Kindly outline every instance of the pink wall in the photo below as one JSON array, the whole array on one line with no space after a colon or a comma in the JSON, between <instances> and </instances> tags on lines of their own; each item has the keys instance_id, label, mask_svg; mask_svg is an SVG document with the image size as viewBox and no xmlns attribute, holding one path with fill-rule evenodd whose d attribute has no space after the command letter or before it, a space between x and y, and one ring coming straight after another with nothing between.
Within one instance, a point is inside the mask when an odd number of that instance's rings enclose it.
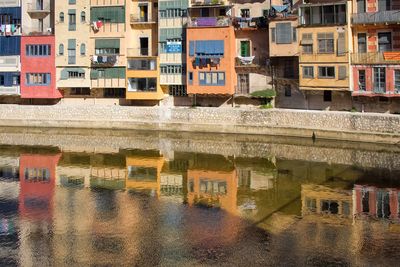
<instances>
[{"instance_id":1,"label":"pink wall","mask_svg":"<svg viewBox=\"0 0 400 267\"><path fill-rule=\"evenodd\" d=\"M21 98L62 98L62 95L59 90L56 89L56 79L55 56L56 49L55 46L55 36L23 36L21 39ZM33 86L27 85L26 76L27 73L50 73L51 77L51 81L49 85L43 86ZM51 55L42 57L38 56L26 56L26 44L51 44Z\"/></svg>"},{"instance_id":2,"label":"pink wall","mask_svg":"<svg viewBox=\"0 0 400 267\"><path fill-rule=\"evenodd\" d=\"M386 66L386 91L387 93L391 92L392 93L388 95L380 94L374 94L373 91L373 67L368 65L356 65L358 66L353 66L353 86L354 90L353 94L356 95L360 95L365 94L369 96L377 96L381 95L391 97L400 97L400 94L395 94L394 91L394 70L400 70L400 65L392 65ZM365 70L366 74L366 92L360 92L359 89L358 81L359 77L358 72L360 70Z\"/></svg>"}]
</instances>

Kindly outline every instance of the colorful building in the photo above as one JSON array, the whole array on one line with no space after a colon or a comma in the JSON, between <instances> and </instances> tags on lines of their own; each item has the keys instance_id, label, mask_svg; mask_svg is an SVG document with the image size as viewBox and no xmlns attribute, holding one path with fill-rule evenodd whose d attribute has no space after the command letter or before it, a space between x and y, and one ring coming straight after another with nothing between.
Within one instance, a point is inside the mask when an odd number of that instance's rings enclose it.
<instances>
[{"instance_id":1,"label":"colorful building","mask_svg":"<svg viewBox=\"0 0 400 267\"><path fill-rule=\"evenodd\" d=\"M55 47L54 22L54 0L32 0L28 1L23 1L22 26L21 51L21 98L38 99L58 99L63 96L56 88Z\"/></svg>"},{"instance_id":2,"label":"colorful building","mask_svg":"<svg viewBox=\"0 0 400 267\"><path fill-rule=\"evenodd\" d=\"M398 23L400 19L399 13L400 5L397 1L379 1L375 0L369 1L361 0L352 2L353 11L352 20L352 26L353 52L351 55L351 62L353 95L359 104L359 108L364 111L399 112L400 108L400 27Z\"/></svg>"},{"instance_id":3,"label":"colorful building","mask_svg":"<svg viewBox=\"0 0 400 267\"><path fill-rule=\"evenodd\" d=\"M299 82L300 90L304 90L307 101L307 108L312 109L320 109L349 110L352 108L349 76L349 41L350 31L348 13L351 9L347 2L325 1L322 3L317 0L310 0L299 5L299 22L298 33L300 42L299 65Z\"/></svg>"},{"instance_id":4,"label":"colorful building","mask_svg":"<svg viewBox=\"0 0 400 267\"><path fill-rule=\"evenodd\" d=\"M188 19L186 36L187 38L186 46L188 50L186 58L187 66L187 93L194 96L195 104L201 104L200 97L208 100L212 99L216 102L207 102L207 105L219 105L225 102L235 94L235 87L237 83L237 78L235 68L236 43L234 28L232 24L232 6L222 2L211 6L208 2L192 2L188 10Z\"/></svg>"},{"instance_id":5,"label":"colorful building","mask_svg":"<svg viewBox=\"0 0 400 267\"><path fill-rule=\"evenodd\" d=\"M0 1L0 22L2 26L0 30L0 102L6 102L11 101L20 95L20 73L21 69L20 60L21 30L21 5L20 0L16 0L6 1Z\"/></svg>"},{"instance_id":6,"label":"colorful building","mask_svg":"<svg viewBox=\"0 0 400 267\"><path fill-rule=\"evenodd\" d=\"M90 61L89 50L91 52L89 39L90 27L90 0L79 1L59 0L55 4L55 29L57 33L56 37L54 50L56 67L56 83L57 89L63 92L64 97L71 98L91 97L90 84Z\"/></svg>"},{"instance_id":7,"label":"colorful building","mask_svg":"<svg viewBox=\"0 0 400 267\"><path fill-rule=\"evenodd\" d=\"M89 47L88 55L90 56L91 64L91 70L90 75L92 92L91 95L100 98L108 98L109 100L102 103L119 104L120 101L125 99L126 94L125 90L126 86L125 71L126 67L126 45L125 41L126 25L126 15L125 0L106 0L104 1L90 0L90 21L91 25Z\"/></svg>"},{"instance_id":8,"label":"colorful building","mask_svg":"<svg viewBox=\"0 0 400 267\"><path fill-rule=\"evenodd\" d=\"M127 57L126 84L126 99L133 100L149 100L158 101L165 97L160 85L160 77L158 53L158 6L157 1L150 0L148 1L128 0L127 5L127 12L126 16L127 22L127 32L126 36L127 44Z\"/></svg>"}]
</instances>

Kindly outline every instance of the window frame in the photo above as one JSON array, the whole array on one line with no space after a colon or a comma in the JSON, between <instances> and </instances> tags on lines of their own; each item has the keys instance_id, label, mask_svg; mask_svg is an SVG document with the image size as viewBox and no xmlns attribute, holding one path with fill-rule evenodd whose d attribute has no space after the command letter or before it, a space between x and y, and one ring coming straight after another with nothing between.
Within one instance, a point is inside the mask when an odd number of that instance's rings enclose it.
<instances>
[{"instance_id":1,"label":"window frame","mask_svg":"<svg viewBox=\"0 0 400 267\"><path fill-rule=\"evenodd\" d=\"M312 79L314 78L314 66L303 66L302 69L302 74L303 78ZM311 71L311 75L306 74L307 71L305 70Z\"/></svg>"},{"instance_id":2,"label":"window frame","mask_svg":"<svg viewBox=\"0 0 400 267\"><path fill-rule=\"evenodd\" d=\"M336 75L336 73L335 66L318 66L318 79L335 79ZM328 69L333 70L333 76L328 76ZM322 71L325 70L324 72L327 72L323 75L321 75L321 71Z\"/></svg>"}]
</instances>

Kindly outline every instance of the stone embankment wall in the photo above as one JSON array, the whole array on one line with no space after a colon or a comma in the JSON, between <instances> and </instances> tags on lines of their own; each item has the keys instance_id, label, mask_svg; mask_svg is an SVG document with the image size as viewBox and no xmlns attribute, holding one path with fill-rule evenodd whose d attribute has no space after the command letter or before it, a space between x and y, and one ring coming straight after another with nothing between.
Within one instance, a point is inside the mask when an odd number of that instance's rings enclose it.
<instances>
[{"instance_id":1,"label":"stone embankment wall","mask_svg":"<svg viewBox=\"0 0 400 267\"><path fill-rule=\"evenodd\" d=\"M112 129L131 129L200 132L250 134L278 135L304 137L312 137L330 139L386 143L400 143L400 115L356 113L325 111L313 111L274 109L269 110L255 109L223 108L179 108L157 107L99 106L94 105L86 106L72 106L64 105L42 106L6 105L0 105L0 126L45 127L93 128Z\"/></svg>"}]
</instances>

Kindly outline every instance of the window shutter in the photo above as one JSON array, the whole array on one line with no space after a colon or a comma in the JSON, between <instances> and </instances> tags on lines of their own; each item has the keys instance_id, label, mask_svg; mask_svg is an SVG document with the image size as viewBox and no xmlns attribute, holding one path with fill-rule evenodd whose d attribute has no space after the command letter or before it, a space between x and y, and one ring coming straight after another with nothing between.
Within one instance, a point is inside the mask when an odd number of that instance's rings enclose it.
<instances>
[{"instance_id":1,"label":"window shutter","mask_svg":"<svg viewBox=\"0 0 400 267\"><path fill-rule=\"evenodd\" d=\"M292 27L293 39L292 37L293 42L297 42L297 28L296 27Z\"/></svg>"},{"instance_id":2,"label":"window shutter","mask_svg":"<svg viewBox=\"0 0 400 267\"><path fill-rule=\"evenodd\" d=\"M61 44L59 46L59 55L63 55L64 53L64 46L65 45Z\"/></svg>"},{"instance_id":3,"label":"window shutter","mask_svg":"<svg viewBox=\"0 0 400 267\"><path fill-rule=\"evenodd\" d=\"M276 26L276 43L279 44L290 44L292 41L292 30L291 23L277 23Z\"/></svg>"},{"instance_id":4,"label":"window shutter","mask_svg":"<svg viewBox=\"0 0 400 267\"><path fill-rule=\"evenodd\" d=\"M346 48L345 39L345 33L339 33L337 43L337 55L340 56L346 55L345 54L346 50L345 46Z\"/></svg>"},{"instance_id":5,"label":"window shutter","mask_svg":"<svg viewBox=\"0 0 400 267\"><path fill-rule=\"evenodd\" d=\"M194 56L195 52L195 41L189 41L189 56Z\"/></svg>"},{"instance_id":6,"label":"window shutter","mask_svg":"<svg viewBox=\"0 0 400 267\"><path fill-rule=\"evenodd\" d=\"M46 84L50 84L51 82L51 74L47 73L46 76Z\"/></svg>"},{"instance_id":7,"label":"window shutter","mask_svg":"<svg viewBox=\"0 0 400 267\"><path fill-rule=\"evenodd\" d=\"M276 32L275 28L271 28L271 42L274 43L275 43L276 39Z\"/></svg>"},{"instance_id":8,"label":"window shutter","mask_svg":"<svg viewBox=\"0 0 400 267\"><path fill-rule=\"evenodd\" d=\"M112 48L120 49L120 39L96 39L95 42L95 49Z\"/></svg>"},{"instance_id":9,"label":"window shutter","mask_svg":"<svg viewBox=\"0 0 400 267\"><path fill-rule=\"evenodd\" d=\"M345 80L347 76L347 70L346 66L339 66L338 77L339 80Z\"/></svg>"},{"instance_id":10,"label":"window shutter","mask_svg":"<svg viewBox=\"0 0 400 267\"><path fill-rule=\"evenodd\" d=\"M90 76L91 79L98 79L99 75L98 74L98 70L94 69L91 69Z\"/></svg>"},{"instance_id":11,"label":"window shutter","mask_svg":"<svg viewBox=\"0 0 400 267\"><path fill-rule=\"evenodd\" d=\"M61 78L59 79L63 80L67 80L68 78L68 73L67 69L65 69L61 70L61 74L60 72Z\"/></svg>"},{"instance_id":12,"label":"window shutter","mask_svg":"<svg viewBox=\"0 0 400 267\"><path fill-rule=\"evenodd\" d=\"M76 0L69 0L69 4L76 4Z\"/></svg>"},{"instance_id":13,"label":"window shutter","mask_svg":"<svg viewBox=\"0 0 400 267\"><path fill-rule=\"evenodd\" d=\"M81 55L85 55L86 47L84 43L82 43L80 47L80 53Z\"/></svg>"},{"instance_id":14,"label":"window shutter","mask_svg":"<svg viewBox=\"0 0 400 267\"><path fill-rule=\"evenodd\" d=\"M68 39L68 49L75 49L76 47L76 39Z\"/></svg>"}]
</instances>

